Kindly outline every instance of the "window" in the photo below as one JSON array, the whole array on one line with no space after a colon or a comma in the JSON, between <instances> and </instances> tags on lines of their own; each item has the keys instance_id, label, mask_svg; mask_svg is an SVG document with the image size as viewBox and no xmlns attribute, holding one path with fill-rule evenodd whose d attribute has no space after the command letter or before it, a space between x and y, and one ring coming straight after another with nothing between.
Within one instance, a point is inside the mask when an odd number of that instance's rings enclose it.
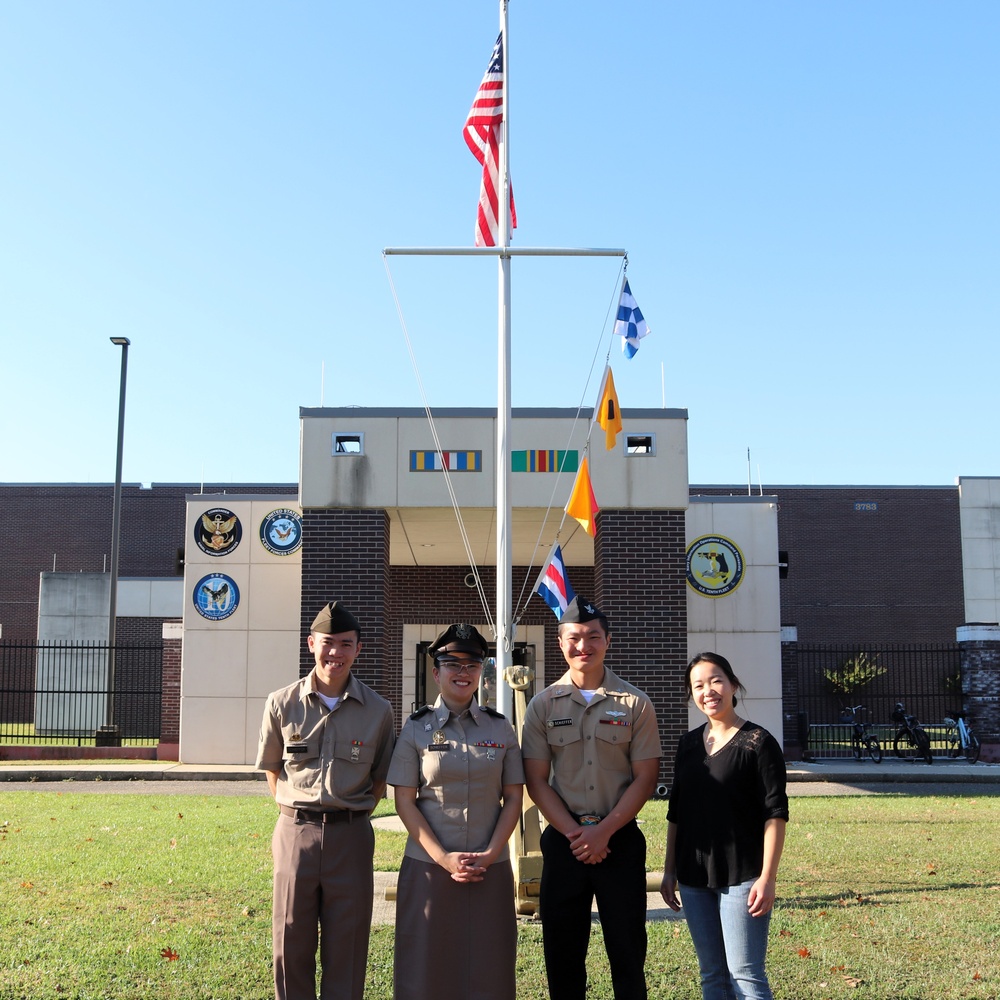
<instances>
[{"instance_id":1,"label":"window","mask_svg":"<svg viewBox=\"0 0 1000 1000\"><path fill-rule=\"evenodd\" d=\"M651 433L646 433L642 434L627 434L625 442L625 451L627 456L655 456L655 434Z\"/></svg>"},{"instance_id":2,"label":"window","mask_svg":"<svg viewBox=\"0 0 1000 1000\"><path fill-rule=\"evenodd\" d=\"M364 455L364 435L362 431L361 433L333 433L332 455L340 455Z\"/></svg>"}]
</instances>

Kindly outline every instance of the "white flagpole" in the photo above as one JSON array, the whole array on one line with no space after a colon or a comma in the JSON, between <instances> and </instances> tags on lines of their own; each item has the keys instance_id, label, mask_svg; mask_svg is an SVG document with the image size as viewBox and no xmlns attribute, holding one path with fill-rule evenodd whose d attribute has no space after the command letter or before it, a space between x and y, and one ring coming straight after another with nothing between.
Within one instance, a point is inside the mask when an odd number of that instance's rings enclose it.
<instances>
[{"instance_id":1,"label":"white flagpole","mask_svg":"<svg viewBox=\"0 0 1000 1000\"><path fill-rule=\"evenodd\" d=\"M507 0L500 0L500 30L504 63L502 96L503 118L499 136L498 238L496 246L408 247L385 247L383 255L498 256L498 393L496 455L496 507L497 511L496 580L497 709L512 718L513 693L506 681L505 670L511 663L514 643L512 585L512 513L509 487L511 459L511 323L510 316L511 290L511 258L515 256L548 257L627 256L625 249L599 248L510 247L509 119L508 96L509 74L509 56L507 34Z\"/></svg>"},{"instance_id":2,"label":"white flagpole","mask_svg":"<svg viewBox=\"0 0 1000 1000\"><path fill-rule=\"evenodd\" d=\"M498 388L496 498L497 520L496 549L496 673L497 709L509 718L513 718L513 693L506 680L506 670L512 659L512 543L511 530L512 514L509 487L510 472L511 392L510 256L502 252L498 256ZM509 115L508 91L510 72L510 59L507 30L508 25L506 0L500 0L500 27L503 54L502 121L499 139L500 171L498 246L505 249L510 243Z\"/></svg>"}]
</instances>

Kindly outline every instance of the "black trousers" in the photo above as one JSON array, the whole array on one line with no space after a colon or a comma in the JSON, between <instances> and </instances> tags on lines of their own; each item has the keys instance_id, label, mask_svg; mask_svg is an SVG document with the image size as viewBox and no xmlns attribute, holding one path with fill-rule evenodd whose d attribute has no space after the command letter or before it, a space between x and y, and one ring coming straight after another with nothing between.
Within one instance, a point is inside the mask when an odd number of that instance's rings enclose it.
<instances>
[{"instance_id":1,"label":"black trousers","mask_svg":"<svg viewBox=\"0 0 1000 1000\"><path fill-rule=\"evenodd\" d=\"M595 865L584 864L573 857L568 839L553 827L547 827L541 838L543 865L539 902L548 987L551 1000L584 1000L587 986L586 959L591 930L591 907L596 896L616 1000L646 1000L647 990L644 973L647 945L646 920L646 841L634 820L614 834L609 843L610 853L604 861Z\"/></svg>"}]
</instances>

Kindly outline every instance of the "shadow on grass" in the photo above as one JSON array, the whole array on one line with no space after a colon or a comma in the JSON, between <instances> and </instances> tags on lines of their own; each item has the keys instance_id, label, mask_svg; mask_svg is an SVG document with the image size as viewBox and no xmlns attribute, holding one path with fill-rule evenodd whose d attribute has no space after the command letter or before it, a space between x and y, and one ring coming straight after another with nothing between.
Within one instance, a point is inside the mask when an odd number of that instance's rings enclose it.
<instances>
[{"instance_id":1,"label":"shadow on grass","mask_svg":"<svg viewBox=\"0 0 1000 1000\"><path fill-rule=\"evenodd\" d=\"M930 895L965 890L988 890L996 888L996 883L940 882L933 885L919 884L897 884L890 886L884 886L861 893L854 891L816 895L796 896L779 896L775 909L825 910L835 906L846 908L865 906L879 906L906 905L904 900L894 900L886 897L917 894Z\"/></svg>"}]
</instances>

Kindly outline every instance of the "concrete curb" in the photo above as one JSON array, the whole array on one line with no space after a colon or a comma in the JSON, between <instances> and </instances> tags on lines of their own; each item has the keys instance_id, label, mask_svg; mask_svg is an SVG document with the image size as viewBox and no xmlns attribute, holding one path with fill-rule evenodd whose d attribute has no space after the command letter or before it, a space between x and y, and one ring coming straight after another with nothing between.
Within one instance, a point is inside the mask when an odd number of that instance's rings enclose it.
<instances>
[{"instance_id":1,"label":"concrete curb","mask_svg":"<svg viewBox=\"0 0 1000 1000\"><path fill-rule=\"evenodd\" d=\"M104 781L265 781L265 774L250 765L185 764L176 762L143 762L112 764L105 761L63 763L50 761L14 762L0 762L0 786L5 782ZM788 763L788 782L825 782L855 784L898 783L1000 783L1000 764L980 762L976 764L936 758L932 765L912 763L886 757L880 765L868 761L836 760Z\"/></svg>"},{"instance_id":2,"label":"concrete curb","mask_svg":"<svg viewBox=\"0 0 1000 1000\"><path fill-rule=\"evenodd\" d=\"M70 780L117 781L266 781L265 774L248 765L190 765L173 762L122 764L110 765L106 762L82 763L77 762L64 764L46 761L27 763L0 762L0 783L8 781L66 781Z\"/></svg>"}]
</instances>

